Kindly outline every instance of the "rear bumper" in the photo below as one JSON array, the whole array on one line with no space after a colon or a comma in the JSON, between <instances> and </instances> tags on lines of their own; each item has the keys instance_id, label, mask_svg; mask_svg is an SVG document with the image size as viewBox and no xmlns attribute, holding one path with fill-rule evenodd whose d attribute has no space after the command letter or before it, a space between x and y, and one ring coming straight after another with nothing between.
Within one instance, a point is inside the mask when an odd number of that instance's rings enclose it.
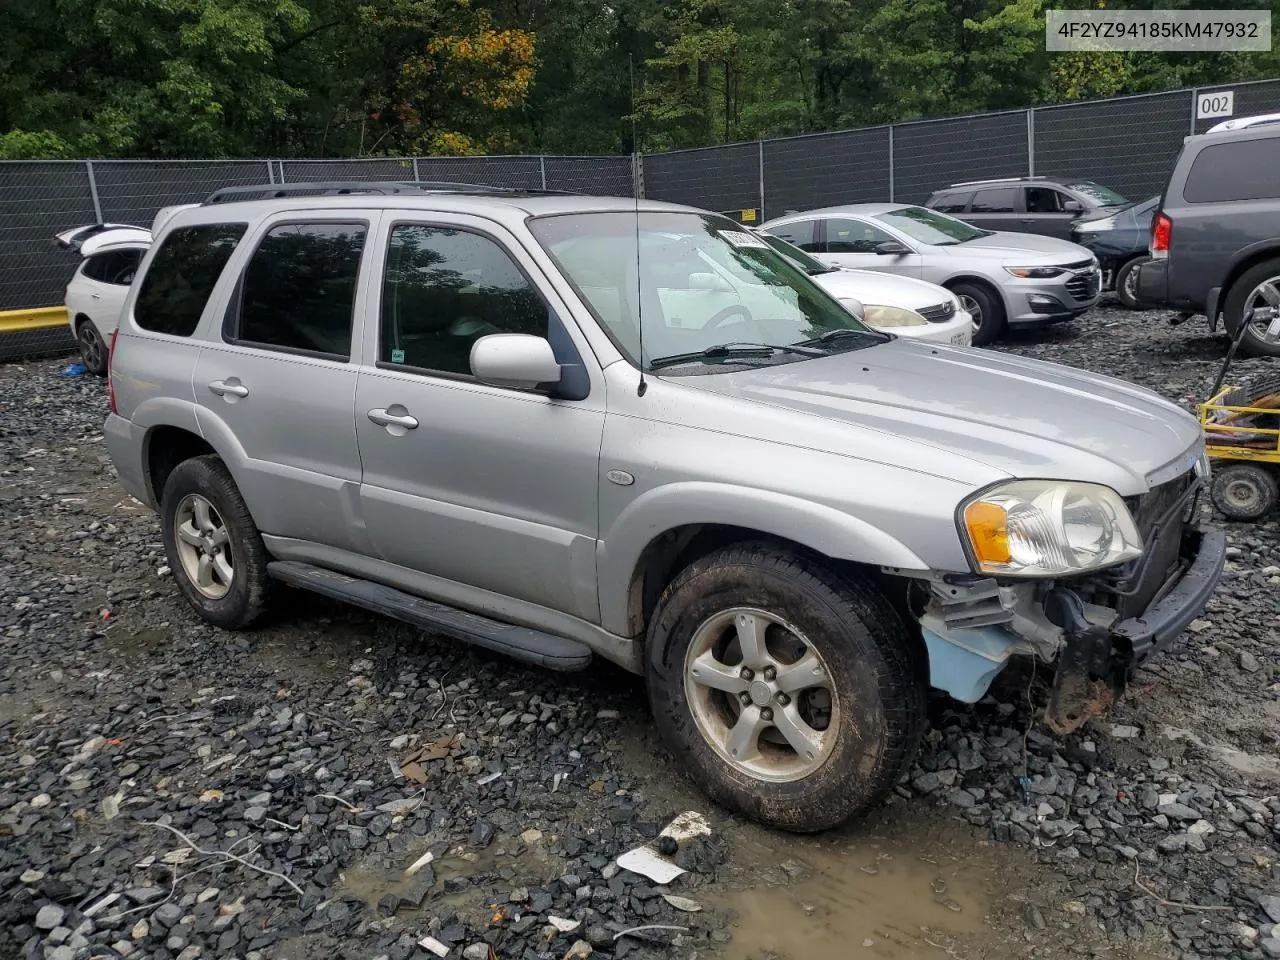
<instances>
[{"instance_id":1,"label":"rear bumper","mask_svg":"<svg viewBox=\"0 0 1280 960\"><path fill-rule=\"evenodd\" d=\"M135 427L132 422L116 414L109 414L104 425L104 441L122 487L137 500L152 507L144 473L143 453L144 447L142 431Z\"/></svg>"},{"instance_id":2,"label":"rear bumper","mask_svg":"<svg viewBox=\"0 0 1280 960\"><path fill-rule=\"evenodd\" d=\"M1154 259L1141 264L1138 268L1136 292L1139 300L1143 305L1161 306L1168 302L1168 259Z\"/></svg>"}]
</instances>

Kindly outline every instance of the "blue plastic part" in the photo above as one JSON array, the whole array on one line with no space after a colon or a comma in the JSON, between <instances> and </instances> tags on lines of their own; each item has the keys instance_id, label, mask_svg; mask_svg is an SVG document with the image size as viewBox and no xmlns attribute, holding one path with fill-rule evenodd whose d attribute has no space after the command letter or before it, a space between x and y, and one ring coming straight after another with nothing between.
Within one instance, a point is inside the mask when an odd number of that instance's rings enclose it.
<instances>
[{"instance_id":1,"label":"blue plastic part","mask_svg":"<svg viewBox=\"0 0 1280 960\"><path fill-rule=\"evenodd\" d=\"M1002 629L992 627L948 630L945 636L922 624L922 630L929 658L930 684L963 702L975 703L985 695L993 679L1004 667L1017 643L1016 638Z\"/></svg>"},{"instance_id":2,"label":"blue plastic part","mask_svg":"<svg viewBox=\"0 0 1280 960\"><path fill-rule=\"evenodd\" d=\"M85 365L77 362L71 364L62 371L61 376L69 378L83 375L86 371Z\"/></svg>"}]
</instances>

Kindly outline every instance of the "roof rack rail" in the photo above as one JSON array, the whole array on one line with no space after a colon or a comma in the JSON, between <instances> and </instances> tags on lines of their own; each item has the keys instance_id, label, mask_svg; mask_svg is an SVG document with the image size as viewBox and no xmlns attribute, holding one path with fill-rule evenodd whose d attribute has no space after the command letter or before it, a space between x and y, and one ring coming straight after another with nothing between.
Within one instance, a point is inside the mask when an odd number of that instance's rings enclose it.
<instances>
[{"instance_id":1,"label":"roof rack rail","mask_svg":"<svg viewBox=\"0 0 1280 960\"><path fill-rule=\"evenodd\" d=\"M445 181L330 181L248 185L219 188L202 201L204 205L295 196L327 196L361 194L388 195L424 193L443 193L492 196L547 195L567 195L567 191L517 187L506 187Z\"/></svg>"},{"instance_id":2,"label":"roof rack rail","mask_svg":"<svg viewBox=\"0 0 1280 960\"><path fill-rule=\"evenodd\" d=\"M1048 179L1044 176L1038 175L1036 176L1016 176L983 180L978 180L958 182L949 186L953 187L972 186L1013 182L1019 182L1029 180L1033 180L1038 181Z\"/></svg>"}]
</instances>

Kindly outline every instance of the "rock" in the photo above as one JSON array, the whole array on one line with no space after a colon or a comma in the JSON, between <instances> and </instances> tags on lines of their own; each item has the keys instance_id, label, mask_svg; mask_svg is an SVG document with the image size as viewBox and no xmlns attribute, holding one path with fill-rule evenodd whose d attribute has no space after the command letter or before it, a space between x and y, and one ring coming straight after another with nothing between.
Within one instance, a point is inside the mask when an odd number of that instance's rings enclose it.
<instances>
[{"instance_id":1,"label":"rock","mask_svg":"<svg viewBox=\"0 0 1280 960\"><path fill-rule=\"evenodd\" d=\"M1266 957L1276 958L1280 958L1280 939L1271 937L1260 940L1259 946Z\"/></svg>"},{"instance_id":2,"label":"rock","mask_svg":"<svg viewBox=\"0 0 1280 960\"><path fill-rule=\"evenodd\" d=\"M468 840L468 845L474 848L483 848L488 846L492 841L495 833L495 829L492 823L481 819L474 824Z\"/></svg>"},{"instance_id":3,"label":"rock","mask_svg":"<svg viewBox=\"0 0 1280 960\"><path fill-rule=\"evenodd\" d=\"M490 952L491 949L488 943L480 942L468 945L464 950L463 955L464 960L489 960Z\"/></svg>"},{"instance_id":4,"label":"rock","mask_svg":"<svg viewBox=\"0 0 1280 960\"><path fill-rule=\"evenodd\" d=\"M259 806L248 806L243 813L243 818L247 821L254 823L260 822L267 816L267 811L265 807Z\"/></svg>"},{"instance_id":5,"label":"rock","mask_svg":"<svg viewBox=\"0 0 1280 960\"><path fill-rule=\"evenodd\" d=\"M1239 657L1239 664L1241 669L1249 673L1257 673L1262 667L1262 665L1255 655L1247 651L1242 651Z\"/></svg>"},{"instance_id":6,"label":"rock","mask_svg":"<svg viewBox=\"0 0 1280 960\"><path fill-rule=\"evenodd\" d=\"M564 955L563 960L585 960L592 955L593 949L591 945L587 941L581 940L577 940Z\"/></svg>"},{"instance_id":7,"label":"rock","mask_svg":"<svg viewBox=\"0 0 1280 960\"><path fill-rule=\"evenodd\" d=\"M919 793L928 795L940 788L941 782L937 773L928 772L915 778L912 782L912 787Z\"/></svg>"},{"instance_id":8,"label":"rock","mask_svg":"<svg viewBox=\"0 0 1280 960\"><path fill-rule=\"evenodd\" d=\"M28 885L37 883L46 876L43 871L33 868L29 868L22 873L19 878L20 882Z\"/></svg>"},{"instance_id":9,"label":"rock","mask_svg":"<svg viewBox=\"0 0 1280 960\"><path fill-rule=\"evenodd\" d=\"M1259 905L1267 915L1273 923L1280 924L1280 896L1272 895L1264 895L1257 898Z\"/></svg>"},{"instance_id":10,"label":"rock","mask_svg":"<svg viewBox=\"0 0 1280 960\"><path fill-rule=\"evenodd\" d=\"M527 846L531 846L541 840L543 835L541 831L536 829L528 829L520 835L522 842Z\"/></svg>"},{"instance_id":11,"label":"rock","mask_svg":"<svg viewBox=\"0 0 1280 960\"><path fill-rule=\"evenodd\" d=\"M66 914L66 909L53 904L46 904L39 909L36 915L35 924L37 929L48 931L60 926Z\"/></svg>"},{"instance_id":12,"label":"rock","mask_svg":"<svg viewBox=\"0 0 1280 960\"><path fill-rule=\"evenodd\" d=\"M159 906L151 915L152 920L163 927L168 928L179 922L183 915L183 908L176 903L170 901Z\"/></svg>"},{"instance_id":13,"label":"rock","mask_svg":"<svg viewBox=\"0 0 1280 960\"><path fill-rule=\"evenodd\" d=\"M1158 808L1158 813L1175 820L1188 821L1202 820L1201 813L1193 808L1175 801L1168 803L1162 803Z\"/></svg>"},{"instance_id":14,"label":"rock","mask_svg":"<svg viewBox=\"0 0 1280 960\"><path fill-rule=\"evenodd\" d=\"M1117 724L1112 726L1111 731L1111 736L1115 739L1132 739L1136 738L1140 735L1140 731L1138 727L1130 725L1121 725Z\"/></svg>"}]
</instances>

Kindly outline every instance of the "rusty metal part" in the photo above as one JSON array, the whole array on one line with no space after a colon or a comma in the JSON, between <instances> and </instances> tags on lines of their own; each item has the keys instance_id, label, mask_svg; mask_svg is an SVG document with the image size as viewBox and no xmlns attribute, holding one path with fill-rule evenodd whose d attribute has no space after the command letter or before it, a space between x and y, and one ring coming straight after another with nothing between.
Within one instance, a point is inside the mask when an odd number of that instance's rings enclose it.
<instances>
[{"instance_id":1,"label":"rusty metal part","mask_svg":"<svg viewBox=\"0 0 1280 960\"><path fill-rule=\"evenodd\" d=\"M1096 622L1087 615L1085 606L1074 592L1060 588L1050 594L1049 603L1052 618L1066 629L1066 641L1058 659L1055 679L1045 711L1045 722L1057 734L1066 734L1078 729L1090 718L1106 712L1113 704L1123 689L1123 672L1117 669L1109 628Z\"/></svg>"}]
</instances>

